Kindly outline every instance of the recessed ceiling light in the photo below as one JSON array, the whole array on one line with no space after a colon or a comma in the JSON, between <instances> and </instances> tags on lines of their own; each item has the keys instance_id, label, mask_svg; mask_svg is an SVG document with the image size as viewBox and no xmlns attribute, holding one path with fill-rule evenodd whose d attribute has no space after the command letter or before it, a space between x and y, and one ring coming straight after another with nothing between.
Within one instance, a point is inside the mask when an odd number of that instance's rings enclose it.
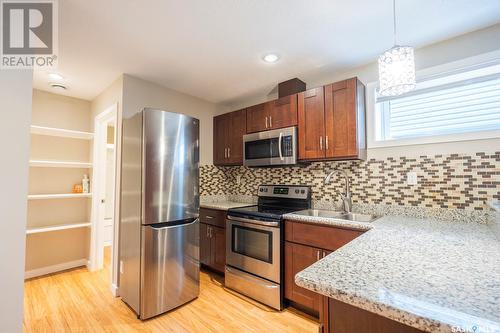
<instances>
[{"instance_id":1,"label":"recessed ceiling light","mask_svg":"<svg viewBox=\"0 0 500 333\"><path fill-rule=\"evenodd\" d=\"M50 85L53 89L61 91L63 91L67 89L67 86L64 85L59 83L50 83Z\"/></svg>"},{"instance_id":2,"label":"recessed ceiling light","mask_svg":"<svg viewBox=\"0 0 500 333\"><path fill-rule=\"evenodd\" d=\"M265 61L267 63L274 63L278 61L279 60L279 56L277 54L269 53L271 54L267 54L263 57L263 61Z\"/></svg>"},{"instance_id":3,"label":"recessed ceiling light","mask_svg":"<svg viewBox=\"0 0 500 333\"><path fill-rule=\"evenodd\" d=\"M57 73L50 73L47 75L51 78L50 79L58 81L64 80L64 77L61 75Z\"/></svg>"}]
</instances>

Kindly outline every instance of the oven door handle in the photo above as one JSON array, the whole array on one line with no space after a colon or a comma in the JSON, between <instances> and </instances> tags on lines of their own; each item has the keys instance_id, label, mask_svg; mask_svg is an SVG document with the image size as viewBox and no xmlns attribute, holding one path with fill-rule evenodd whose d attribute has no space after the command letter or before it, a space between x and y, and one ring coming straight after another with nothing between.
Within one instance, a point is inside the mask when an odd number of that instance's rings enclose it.
<instances>
[{"instance_id":1,"label":"oven door handle","mask_svg":"<svg viewBox=\"0 0 500 333\"><path fill-rule=\"evenodd\" d=\"M230 267L226 265L225 268L226 271L234 275L251 283L257 284L262 287L268 289L275 289L279 288L279 285L274 284L272 285L267 283L265 284L260 281L266 281L259 277L257 277L249 278L248 276L238 271L233 269Z\"/></svg>"},{"instance_id":2,"label":"oven door handle","mask_svg":"<svg viewBox=\"0 0 500 333\"><path fill-rule=\"evenodd\" d=\"M284 160L284 158L282 152L282 146L281 148L282 144L283 136L283 132L280 132L279 135L278 144L278 148L280 159L280 160Z\"/></svg>"},{"instance_id":3,"label":"oven door handle","mask_svg":"<svg viewBox=\"0 0 500 333\"><path fill-rule=\"evenodd\" d=\"M227 219L231 221L235 221L239 222L255 224L256 225L260 225L272 227L277 227L279 226L279 222L275 221L265 221L249 219L238 217L231 216L227 216Z\"/></svg>"}]
</instances>

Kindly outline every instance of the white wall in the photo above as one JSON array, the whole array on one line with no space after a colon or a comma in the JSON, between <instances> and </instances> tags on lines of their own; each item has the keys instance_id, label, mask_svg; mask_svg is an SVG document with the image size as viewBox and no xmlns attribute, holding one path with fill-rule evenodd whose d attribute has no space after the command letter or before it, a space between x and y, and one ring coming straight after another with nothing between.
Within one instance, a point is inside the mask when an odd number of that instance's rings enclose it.
<instances>
[{"instance_id":1,"label":"white wall","mask_svg":"<svg viewBox=\"0 0 500 333\"><path fill-rule=\"evenodd\" d=\"M185 94L169 89L151 82L147 81L128 75L124 75L123 86L123 117L128 117L140 111L145 107L151 107L184 114L194 117L200 120L200 165L212 164L213 160L213 116L220 112L221 107L216 104Z\"/></svg>"},{"instance_id":2,"label":"white wall","mask_svg":"<svg viewBox=\"0 0 500 333\"><path fill-rule=\"evenodd\" d=\"M27 210L28 166L30 138L29 127L31 122L32 100L32 71L2 70L0 74L0 148L3 158L0 171L0 201L1 205L0 214L0 256L2 260L0 272L0 292L2 296L0 304L0 324L2 332L21 332L23 316L23 296L24 276L25 234Z\"/></svg>"},{"instance_id":3,"label":"white wall","mask_svg":"<svg viewBox=\"0 0 500 333\"><path fill-rule=\"evenodd\" d=\"M500 24L498 24L487 28L469 33L447 40L420 48L415 51L416 67L417 71L443 64L493 51L500 50ZM356 76L365 84L378 80L378 66L375 58L371 63L354 68L341 72L321 72L306 79L297 74L299 78L305 80L308 89L324 85L352 77ZM277 89L276 93L267 95L258 95L242 99L235 103L228 105L229 109L234 110L253 105L277 98Z\"/></svg>"},{"instance_id":4,"label":"white wall","mask_svg":"<svg viewBox=\"0 0 500 333\"><path fill-rule=\"evenodd\" d=\"M417 77L419 73L424 73L433 67L456 62L469 62L466 60L475 57L485 61L493 57L498 57L498 50L500 50L500 23L493 26L466 34L438 43L415 50ZM368 158L384 158L388 156L413 156L458 153L468 153L485 151L500 146L500 139L490 139L486 140L480 140L456 142L415 145L400 147L368 148ZM306 81L308 89L356 76L365 84L378 80L378 66L376 61L368 64L342 72L324 72L308 78ZM277 98L277 93L246 98L228 106L231 111ZM372 118L367 114L367 122ZM371 128L370 124L367 125L369 132ZM370 113L368 107L366 113Z\"/></svg>"}]
</instances>

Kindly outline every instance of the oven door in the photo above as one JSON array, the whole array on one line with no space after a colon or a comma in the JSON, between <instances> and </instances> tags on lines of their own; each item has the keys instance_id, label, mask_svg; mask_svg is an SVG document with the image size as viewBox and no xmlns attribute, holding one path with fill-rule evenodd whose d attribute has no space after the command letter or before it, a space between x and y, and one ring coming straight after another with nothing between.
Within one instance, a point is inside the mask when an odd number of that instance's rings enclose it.
<instances>
[{"instance_id":1,"label":"oven door","mask_svg":"<svg viewBox=\"0 0 500 333\"><path fill-rule=\"evenodd\" d=\"M280 284L280 258L281 254L280 243L280 227L274 226L256 224L260 221L249 220L242 218L228 218L227 222L226 237L226 264ZM267 224L270 222L262 222Z\"/></svg>"},{"instance_id":2,"label":"oven door","mask_svg":"<svg viewBox=\"0 0 500 333\"><path fill-rule=\"evenodd\" d=\"M296 127L290 127L281 129L266 131L244 135L243 139L244 165L247 166L261 166L284 165L296 164L297 158L297 132Z\"/></svg>"}]
</instances>

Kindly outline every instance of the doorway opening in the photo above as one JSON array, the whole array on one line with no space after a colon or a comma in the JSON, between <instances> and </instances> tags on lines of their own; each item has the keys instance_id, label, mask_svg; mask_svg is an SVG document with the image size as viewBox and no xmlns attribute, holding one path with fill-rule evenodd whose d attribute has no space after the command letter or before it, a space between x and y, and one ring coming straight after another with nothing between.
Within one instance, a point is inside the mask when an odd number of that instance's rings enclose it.
<instances>
[{"instance_id":1,"label":"doorway opening","mask_svg":"<svg viewBox=\"0 0 500 333\"><path fill-rule=\"evenodd\" d=\"M95 118L94 126L93 165L93 215L93 222L91 236L90 261L89 269L93 271L104 268L104 256L115 257L114 252L118 250L116 244L118 239L115 237L117 228L117 220L115 214L115 204L117 156L116 144L117 140L117 105L115 104L98 114ZM112 293L116 295L116 289L110 280Z\"/></svg>"}]
</instances>

